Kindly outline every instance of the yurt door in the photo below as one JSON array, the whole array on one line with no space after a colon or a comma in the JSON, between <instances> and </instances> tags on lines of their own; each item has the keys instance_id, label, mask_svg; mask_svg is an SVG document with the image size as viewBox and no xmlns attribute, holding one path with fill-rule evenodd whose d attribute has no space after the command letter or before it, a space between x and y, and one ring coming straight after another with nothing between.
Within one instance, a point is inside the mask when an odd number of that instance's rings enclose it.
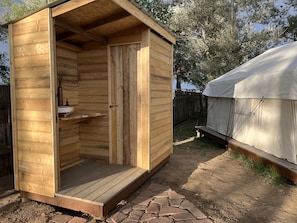
<instances>
[{"instance_id":1,"label":"yurt door","mask_svg":"<svg viewBox=\"0 0 297 223\"><path fill-rule=\"evenodd\" d=\"M110 47L109 72L109 105L110 109L109 113L110 121L110 163L117 164L131 165L136 166L136 158L137 128L137 75L138 53L140 49L140 44L130 44L126 45L114 46Z\"/></svg>"}]
</instances>

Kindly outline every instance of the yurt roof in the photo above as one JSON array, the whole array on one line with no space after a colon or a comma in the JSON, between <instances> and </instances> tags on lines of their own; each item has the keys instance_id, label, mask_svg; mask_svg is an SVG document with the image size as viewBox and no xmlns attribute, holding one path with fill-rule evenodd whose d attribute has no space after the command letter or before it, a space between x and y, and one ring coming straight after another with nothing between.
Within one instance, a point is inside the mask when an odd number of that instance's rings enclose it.
<instances>
[{"instance_id":1,"label":"yurt roof","mask_svg":"<svg viewBox=\"0 0 297 223\"><path fill-rule=\"evenodd\" d=\"M209 82L204 91L203 94L207 96L214 97L237 98L267 98L297 100L297 42L287 44L268 50L265 52L214 80Z\"/></svg>"}]
</instances>

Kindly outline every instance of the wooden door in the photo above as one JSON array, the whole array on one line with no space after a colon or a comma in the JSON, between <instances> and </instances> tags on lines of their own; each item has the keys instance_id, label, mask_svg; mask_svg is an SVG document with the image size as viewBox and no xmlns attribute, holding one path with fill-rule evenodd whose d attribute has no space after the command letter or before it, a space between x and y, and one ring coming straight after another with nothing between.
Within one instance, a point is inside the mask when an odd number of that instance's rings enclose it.
<instances>
[{"instance_id":1,"label":"wooden door","mask_svg":"<svg viewBox=\"0 0 297 223\"><path fill-rule=\"evenodd\" d=\"M137 150L136 146L137 142L137 69L140 46L140 44L130 44L110 47L110 60L109 85L110 129L110 162L114 164L122 164L135 166L137 158Z\"/></svg>"}]
</instances>

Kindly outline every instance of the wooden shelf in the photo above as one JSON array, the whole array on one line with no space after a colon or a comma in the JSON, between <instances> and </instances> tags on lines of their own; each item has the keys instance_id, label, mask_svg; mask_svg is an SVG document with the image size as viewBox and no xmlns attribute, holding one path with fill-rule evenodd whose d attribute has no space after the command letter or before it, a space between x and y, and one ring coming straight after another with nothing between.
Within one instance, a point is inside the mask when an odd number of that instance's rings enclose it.
<instances>
[{"instance_id":1,"label":"wooden shelf","mask_svg":"<svg viewBox=\"0 0 297 223\"><path fill-rule=\"evenodd\" d=\"M83 122L85 122L91 119L92 118L96 118L105 116L105 114L97 113L88 113L74 112L69 115L70 116L64 117L59 117L59 128L61 128L70 124L78 123Z\"/></svg>"}]
</instances>

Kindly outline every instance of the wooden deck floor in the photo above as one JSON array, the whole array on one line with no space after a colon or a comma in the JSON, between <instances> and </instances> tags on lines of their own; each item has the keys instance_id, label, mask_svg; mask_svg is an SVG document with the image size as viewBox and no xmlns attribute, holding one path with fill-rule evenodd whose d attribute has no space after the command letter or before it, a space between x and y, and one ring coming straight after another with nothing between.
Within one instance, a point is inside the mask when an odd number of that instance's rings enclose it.
<instances>
[{"instance_id":1,"label":"wooden deck floor","mask_svg":"<svg viewBox=\"0 0 297 223\"><path fill-rule=\"evenodd\" d=\"M24 191L20 191L22 197L60 207L82 212L87 213L98 219L102 219L113 209L114 209L119 202L127 197L133 192L168 161L169 157L166 157L159 165L149 172L146 170L136 167L117 165L111 165L92 162L87 163L83 163L65 170L61 171L61 187L54 197L49 197Z\"/></svg>"},{"instance_id":2,"label":"wooden deck floor","mask_svg":"<svg viewBox=\"0 0 297 223\"><path fill-rule=\"evenodd\" d=\"M148 176L147 170L136 167L117 165L112 165L91 162L87 163L83 163L65 170L61 172L61 189L55 194L56 196L52 204L58 206L88 213L98 218L101 218L107 215L116 205L120 201L125 198L144 182ZM47 203L51 203L48 200Z\"/></svg>"},{"instance_id":3,"label":"wooden deck floor","mask_svg":"<svg viewBox=\"0 0 297 223\"><path fill-rule=\"evenodd\" d=\"M103 205L125 188L140 177L148 171L140 168L127 166L115 165L111 165L95 163L84 163L69 169L62 171L61 176L61 190L55 196L70 197L76 199L98 204Z\"/></svg>"}]
</instances>

